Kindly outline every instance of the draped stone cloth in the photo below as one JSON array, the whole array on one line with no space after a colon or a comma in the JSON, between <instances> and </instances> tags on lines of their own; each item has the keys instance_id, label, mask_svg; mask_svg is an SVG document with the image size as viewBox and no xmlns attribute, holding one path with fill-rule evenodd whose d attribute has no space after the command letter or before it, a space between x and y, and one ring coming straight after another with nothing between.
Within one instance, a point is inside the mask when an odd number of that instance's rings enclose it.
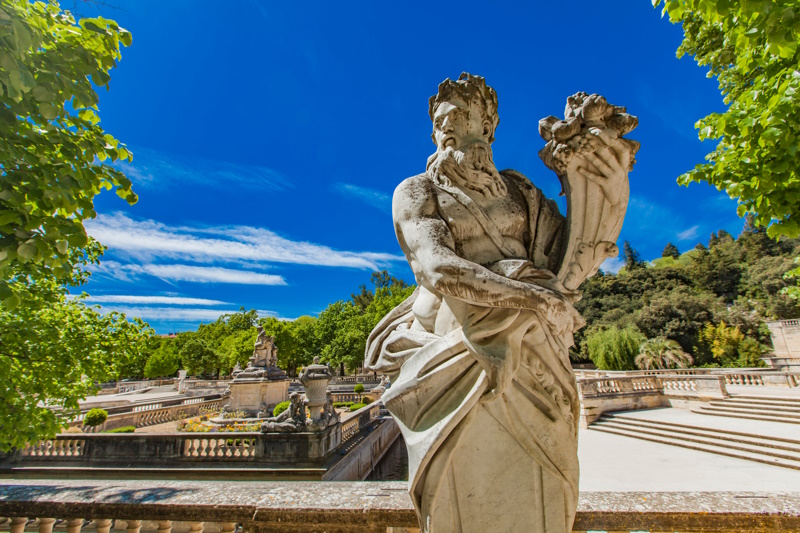
<instances>
[{"instance_id":1,"label":"draped stone cloth","mask_svg":"<svg viewBox=\"0 0 800 533\"><path fill-rule=\"evenodd\" d=\"M412 308L418 297L431 297L430 291L422 286L379 323L368 338L365 367L392 376L392 383L382 400L399 425L409 451L409 488L425 532L494 532L497 516L503 516L503 524L515 524L508 530L541 533L570 533L577 505L579 469L577 451L579 405L576 381L569 364L568 349L572 344L574 328L561 332L542 311L469 305L466 313L453 314L451 308L463 309L465 303L444 295L432 295L441 299L436 322L452 324L445 331L429 332L416 319ZM553 288L564 237L564 219L553 204L520 173L503 171L505 182L520 189L527 202L530 240L527 259L509 258L483 266L507 278ZM507 498L509 487L515 492L515 498Z\"/></svg>"}]
</instances>

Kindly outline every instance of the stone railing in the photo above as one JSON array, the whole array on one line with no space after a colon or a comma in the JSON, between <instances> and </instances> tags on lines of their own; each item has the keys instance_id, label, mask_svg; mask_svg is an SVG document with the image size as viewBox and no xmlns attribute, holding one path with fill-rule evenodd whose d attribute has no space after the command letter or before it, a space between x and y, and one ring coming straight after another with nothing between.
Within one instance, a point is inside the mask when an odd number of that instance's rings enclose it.
<instances>
[{"instance_id":1,"label":"stone railing","mask_svg":"<svg viewBox=\"0 0 800 533\"><path fill-rule=\"evenodd\" d=\"M581 379L589 379L596 378L615 379L625 377L648 376L723 376L727 385L738 385L780 387L795 387L800 386L800 372L777 371L771 368L759 368L735 369L721 368L717 369L711 368L694 368L692 369L644 370L628 371L576 370L575 369L576 378Z\"/></svg>"},{"instance_id":2,"label":"stone railing","mask_svg":"<svg viewBox=\"0 0 800 533\"><path fill-rule=\"evenodd\" d=\"M354 412L348 413L342 416L341 420L342 442L348 441L366 427L380 415L381 404L377 402L364 407Z\"/></svg>"},{"instance_id":3,"label":"stone railing","mask_svg":"<svg viewBox=\"0 0 800 533\"><path fill-rule=\"evenodd\" d=\"M118 393L132 392L146 388L170 385L174 384L174 379L167 379L165 380L146 380L140 381L118 382L116 388Z\"/></svg>"},{"instance_id":4,"label":"stone railing","mask_svg":"<svg viewBox=\"0 0 800 533\"><path fill-rule=\"evenodd\" d=\"M0 454L0 467L7 469L17 466L36 467L75 467L88 466L95 468L124 466L129 468L156 469L164 467L176 468L198 466L206 468L234 464L240 466L291 465L287 468L312 465L312 469L298 477L309 479L320 479L325 473L325 469L319 470L319 463L364 430L373 427L376 419L380 418L381 405L376 402L357 411L343 415L341 424L320 432L281 433L241 432L138 433L130 434L62 434L4 455ZM145 411L135 415L149 415L154 411Z\"/></svg>"},{"instance_id":5,"label":"stone railing","mask_svg":"<svg viewBox=\"0 0 800 533\"><path fill-rule=\"evenodd\" d=\"M368 396L374 401L378 399L375 394L370 394L370 391L365 390L364 392L359 395L353 392L349 392L331 391L331 395L334 402L353 402L357 403L366 396Z\"/></svg>"},{"instance_id":6,"label":"stone railing","mask_svg":"<svg viewBox=\"0 0 800 533\"><path fill-rule=\"evenodd\" d=\"M184 383L186 390L205 389L224 389L228 387L231 381L230 379L210 380L191 380L187 379L182 383Z\"/></svg>"},{"instance_id":7,"label":"stone railing","mask_svg":"<svg viewBox=\"0 0 800 533\"><path fill-rule=\"evenodd\" d=\"M85 413L81 413L74 421L70 423L70 427L76 427L85 432L97 433L107 430L125 426L144 427L168 422L220 410L227 400L223 398L218 394L205 397L187 398L127 406L107 408L108 417L102 425L92 427L82 424Z\"/></svg>"},{"instance_id":8,"label":"stone railing","mask_svg":"<svg viewBox=\"0 0 800 533\"><path fill-rule=\"evenodd\" d=\"M381 379L376 377L370 376L334 376L330 383L333 384L342 384L357 383L368 384L372 383L376 384L380 383Z\"/></svg>"},{"instance_id":9,"label":"stone railing","mask_svg":"<svg viewBox=\"0 0 800 533\"><path fill-rule=\"evenodd\" d=\"M68 467L116 468L120 467L156 470L161 468L201 467L206 468L230 465L249 466L289 465L293 467L319 463L341 444L335 427L328 431L316 433L295 433L226 432L142 434L88 434L78 435L62 434L53 439L44 440L0 457L0 464L5 470L19 466L41 468Z\"/></svg>"},{"instance_id":10,"label":"stone railing","mask_svg":"<svg viewBox=\"0 0 800 533\"><path fill-rule=\"evenodd\" d=\"M705 401L724 398L728 396L725 384L725 377L721 375L642 375L619 373L613 376L585 378L578 377L578 385L581 402L581 426L586 427L598 419L605 412L665 407L684 401Z\"/></svg>"},{"instance_id":11,"label":"stone railing","mask_svg":"<svg viewBox=\"0 0 800 533\"><path fill-rule=\"evenodd\" d=\"M29 531L48 533L58 530L70 533L108 533L112 530L130 533L198 533L266 532L270 531L307 532L317 531L362 533L373 532L416 532L418 526L405 482L279 482L173 481L37 480L25 481L7 480L0 488L0 517L0 529L14 533ZM775 533L800 531L800 493L677 492L581 492L573 531L711 533Z\"/></svg>"},{"instance_id":12,"label":"stone railing","mask_svg":"<svg viewBox=\"0 0 800 533\"><path fill-rule=\"evenodd\" d=\"M767 372L729 371L722 374L723 375L727 385L748 386L785 387L792 388L800 386L800 372Z\"/></svg>"}]
</instances>

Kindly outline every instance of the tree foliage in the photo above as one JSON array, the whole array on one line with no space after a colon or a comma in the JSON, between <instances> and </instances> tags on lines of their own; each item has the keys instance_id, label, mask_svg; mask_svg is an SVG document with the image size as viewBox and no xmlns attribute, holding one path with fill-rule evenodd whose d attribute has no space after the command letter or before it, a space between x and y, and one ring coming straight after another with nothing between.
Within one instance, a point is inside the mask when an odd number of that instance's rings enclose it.
<instances>
[{"instance_id":1,"label":"tree foliage","mask_svg":"<svg viewBox=\"0 0 800 533\"><path fill-rule=\"evenodd\" d=\"M635 359L640 350L640 346L645 342L646 338L634 325L629 325L622 328L615 326L599 327L589 332L586 340L589 356L599 370L632 370L636 368Z\"/></svg>"},{"instance_id":2,"label":"tree foliage","mask_svg":"<svg viewBox=\"0 0 800 533\"><path fill-rule=\"evenodd\" d=\"M676 259L680 257L680 253L678 248L671 242L667 244L662 252L662 257L667 257L671 258Z\"/></svg>"},{"instance_id":3,"label":"tree foliage","mask_svg":"<svg viewBox=\"0 0 800 533\"><path fill-rule=\"evenodd\" d=\"M751 0L736 2L729 0L665 0L663 9L672 23L682 23L684 38L677 52L678 56L692 54L699 65L709 67L709 76L716 76L727 110L722 113L713 113L697 122L700 140L717 139L716 149L707 156L708 163L699 165L679 178L679 183L708 182L739 200L739 214L752 213L760 226L768 227L770 237L800 235L800 116L800 7L795 0ZM661 0L654 0L655 7Z\"/></svg>"},{"instance_id":4,"label":"tree foliage","mask_svg":"<svg viewBox=\"0 0 800 533\"><path fill-rule=\"evenodd\" d=\"M228 374L236 364L244 368L252 355L257 333L255 324L262 326L266 334L273 337L278 350L278 366L295 376L299 368L311 364L315 355L340 368L342 372L357 370L363 359L367 337L377 323L390 311L412 293L415 287L393 277L386 271L372 273L371 279L376 288L369 292L363 284L359 293L354 293L351 300L344 300L331 303L317 317L302 316L294 320L283 320L273 317L259 318L256 311L241 308L239 312L225 315L213 322L199 325L197 331L180 333L175 339L162 339L149 348L147 361L140 366L148 377L173 374L180 367L192 374Z\"/></svg>"},{"instance_id":5,"label":"tree foliage","mask_svg":"<svg viewBox=\"0 0 800 533\"><path fill-rule=\"evenodd\" d=\"M36 282L16 291L21 297L21 304L12 311L0 307L0 373L4 380L4 387L0 388L0 450L5 451L43 437L51 437L79 413L79 401L98 390L97 383L117 379L121 370L130 360L139 358L153 331L139 319L128 321L125 316L114 312L101 314L83 302L83 297L69 298L68 287L76 287L83 283L88 275L83 269L76 269L68 286L50 276L40 276ZM96 261L100 246L91 242L84 252L70 251L77 256L71 259L75 265ZM17 277L11 286L15 289L25 282Z\"/></svg>"},{"instance_id":6,"label":"tree foliage","mask_svg":"<svg viewBox=\"0 0 800 533\"><path fill-rule=\"evenodd\" d=\"M636 367L644 370L661 369L685 368L692 364L693 359L688 353L684 352L681 346L676 341L662 337L658 337L645 341L640 347L640 351L635 360Z\"/></svg>"},{"instance_id":7,"label":"tree foliage","mask_svg":"<svg viewBox=\"0 0 800 533\"><path fill-rule=\"evenodd\" d=\"M587 328L575 334L577 349L571 357L587 360L591 354L586 343L589 333L600 327L635 325L646 337L652 339L660 337L677 342L683 351L691 354L696 365L717 365L742 366L747 360L751 366L760 366L761 346L770 342L765 320L800 318L800 303L784 293L789 282L783 276L795 266L792 258L800 253L800 240L785 238L779 241L769 238L764 227L755 227L752 217L748 217L742 233L736 238L723 231L712 234L707 246L701 245L676 257L669 256L659 258L641 268L623 269L617 275L600 273L587 281L582 287L583 299L575 304L587 321ZM723 321L741 332L745 339L746 356L715 357L701 335L708 323L715 327Z\"/></svg>"},{"instance_id":8,"label":"tree foliage","mask_svg":"<svg viewBox=\"0 0 800 533\"><path fill-rule=\"evenodd\" d=\"M171 339L161 338L154 343L156 347L149 356L144 367L144 373L145 377L150 378L166 377L174 375L180 367L180 355L176 349L175 344Z\"/></svg>"},{"instance_id":9,"label":"tree foliage","mask_svg":"<svg viewBox=\"0 0 800 533\"><path fill-rule=\"evenodd\" d=\"M120 46L131 44L131 34L111 20L101 18L83 19L76 24L72 15L61 10L57 2L30 2L26 0L6 0L0 8L0 298L7 309L12 309L21 303L26 285L12 283L11 273L37 278L51 276L58 280L69 280L75 267L73 250L83 248L89 241L82 221L95 216L93 197L103 189L116 188L117 194L131 203L137 201L130 182L122 173L103 162L132 160L130 152L112 136L103 131L97 111L98 96L94 87L109 88L109 72L120 58Z\"/></svg>"},{"instance_id":10,"label":"tree foliage","mask_svg":"<svg viewBox=\"0 0 800 533\"><path fill-rule=\"evenodd\" d=\"M108 414L106 410L99 408L93 408L88 411L85 415L83 421L84 425L92 427L101 425L107 420Z\"/></svg>"}]
</instances>

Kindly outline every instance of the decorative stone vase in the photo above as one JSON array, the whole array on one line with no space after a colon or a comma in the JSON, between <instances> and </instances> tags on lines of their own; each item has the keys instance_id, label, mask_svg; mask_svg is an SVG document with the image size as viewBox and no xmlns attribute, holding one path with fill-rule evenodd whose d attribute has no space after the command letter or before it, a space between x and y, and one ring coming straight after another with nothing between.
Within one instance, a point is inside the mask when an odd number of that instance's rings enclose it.
<instances>
[{"instance_id":1,"label":"decorative stone vase","mask_svg":"<svg viewBox=\"0 0 800 533\"><path fill-rule=\"evenodd\" d=\"M319 363L319 357L314 357L314 364L308 366L302 373L299 378L305 389L306 400L306 404L309 409L312 421L318 421L322 416L322 412L327 400L326 393L328 384L333 377L329 367Z\"/></svg>"}]
</instances>

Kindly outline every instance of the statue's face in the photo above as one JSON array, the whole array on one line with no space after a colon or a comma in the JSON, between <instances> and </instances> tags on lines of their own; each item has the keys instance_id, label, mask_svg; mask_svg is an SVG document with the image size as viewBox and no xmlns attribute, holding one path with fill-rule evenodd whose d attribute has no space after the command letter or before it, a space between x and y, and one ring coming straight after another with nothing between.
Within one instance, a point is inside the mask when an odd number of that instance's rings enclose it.
<instances>
[{"instance_id":1,"label":"statue's face","mask_svg":"<svg viewBox=\"0 0 800 533\"><path fill-rule=\"evenodd\" d=\"M478 141L488 142L490 127L489 122L482 119L482 113L477 109L458 99L453 99L438 105L434 113L433 122L433 139L439 152L449 147L457 150L473 142Z\"/></svg>"}]
</instances>

